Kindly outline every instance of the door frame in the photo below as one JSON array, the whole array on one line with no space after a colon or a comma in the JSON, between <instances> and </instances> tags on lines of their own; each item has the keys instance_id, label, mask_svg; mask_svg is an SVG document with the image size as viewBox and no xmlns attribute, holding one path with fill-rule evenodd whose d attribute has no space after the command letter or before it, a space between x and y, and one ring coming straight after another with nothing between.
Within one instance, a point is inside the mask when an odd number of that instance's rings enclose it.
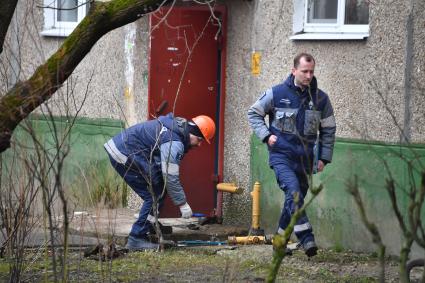
<instances>
[{"instance_id":1,"label":"door frame","mask_svg":"<svg viewBox=\"0 0 425 283\"><path fill-rule=\"evenodd\" d=\"M218 63L219 67L218 70L219 86L217 96L218 103L217 104L217 111L216 116L218 120L216 125L218 134L215 163L215 174L213 182L217 184L223 181L224 161L224 115L226 95L226 64L227 42L227 7L222 4L218 4L213 7L214 12L218 13L221 18L221 36L216 40L220 40L219 45L221 50L219 50L220 54L219 53L220 58ZM223 196L223 192L217 190L215 185L215 207L212 214L220 219L222 218ZM211 11L208 5L192 5L188 6L184 5L176 5L171 8L174 9L182 9L194 11ZM155 113L155 110L150 102L152 98L151 93L151 80L148 80L148 105L147 120L151 119L150 113ZM151 70L151 56L149 56L148 69ZM151 30L151 20L149 20L149 30ZM151 43L150 41L148 51L150 55L150 49ZM160 9L169 9L169 7L164 7Z\"/></svg>"}]
</instances>

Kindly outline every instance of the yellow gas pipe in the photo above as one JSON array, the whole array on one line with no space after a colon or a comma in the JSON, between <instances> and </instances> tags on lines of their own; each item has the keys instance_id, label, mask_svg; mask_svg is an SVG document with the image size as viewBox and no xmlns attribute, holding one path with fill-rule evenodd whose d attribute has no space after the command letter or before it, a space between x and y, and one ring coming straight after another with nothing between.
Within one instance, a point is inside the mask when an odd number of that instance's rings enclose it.
<instances>
[{"instance_id":1,"label":"yellow gas pipe","mask_svg":"<svg viewBox=\"0 0 425 283\"><path fill-rule=\"evenodd\" d=\"M251 229L255 230L259 230L260 226L260 196L261 186L259 182L255 182L253 190L250 194L251 194L252 198L252 222Z\"/></svg>"},{"instance_id":2,"label":"yellow gas pipe","mask_svg":"<svg viewBox=\"0 0 425 283\"><path fill-rule=\"evenodd\" d=\"M243 192L243 189L237 186L236 184L232 183L218 183L216 187L217 187L217 190L225 192L240 194Z\"/></svg>"},{"instance_id":3,"label":"yellow gas pipe","mask_svg":"<svg viewBox=\"0 0 425 283\"><path fill-rule=\"evenodd\" d=\"M227 243L231 245L246 244L272 244L272 240L273 236L271 235L268 235L264 236L229 236L228 239Z\"/></svg>"}]
</instances>

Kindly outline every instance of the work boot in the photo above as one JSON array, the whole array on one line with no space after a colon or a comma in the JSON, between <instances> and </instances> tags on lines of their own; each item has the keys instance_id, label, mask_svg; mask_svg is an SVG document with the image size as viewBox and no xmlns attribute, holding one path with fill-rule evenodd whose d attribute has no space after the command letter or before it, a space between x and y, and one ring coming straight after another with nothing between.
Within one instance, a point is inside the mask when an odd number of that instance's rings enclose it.
<instances>
[{"instance_id":1,"label":"work boot","mask_svg":"<svg viewBox=\"0 0 425 283\"><path fill-rule=\"evenodd\" d=\"M288 256L292 256L293 254L293 250L287 247L285 249L285 255ZM276 249L274 245L273 246L273 251L276 251Z\"/></svg>"},{"instance_id":2,"label":"work boot","mask_svg":"<svg viewBox=\"0 0 425 283\"><path fill-rule=\"evenodd\" d=\"M304 243L302 246L306 255L309 257L313 257L313 256L317 255L317 251L318 249L316 243L314 241L311 241Z\"/></svg>"},{"instance_id":3,"label":"work boot","mask_svg":"<svg viewBox=\"0 0 425 283\"><path fill-rule=\"evenodd\" d=\"M138 251L151 250L158 249L159 245L151 242L147 239L147 237L136 238L136 237L130 235L128 238L127 243L125 247L130 251Z\"/></svg>"},{"instance_id":4,"label":"work boot","mask_svg":"<svg viewBox=\"0 0 425 283\"><path fill-rule=\"evenodd\" d=\"M292 249L286 247L285 250L285 255L288 256L292 256L293 254L293 253ZM276 249L273 245L273 249L275 252Z\"/></svg>"},{"instance_id":5,"label":"work boot","mask_svg":"<svg viewBox=\"0 0 425 283\"><path fill-rule=\"evenodd\" d=\"M165 235L166 234L172 234L172 226L165 226L160 223L162 222L158 222L159 224L160 229L161 233ZM149 232L150 234L155 235L156 233L156 231L154 225L156 224L152 223L150 224L152 224L149 229L150 229Z\"/></svg>"}]
</instances>

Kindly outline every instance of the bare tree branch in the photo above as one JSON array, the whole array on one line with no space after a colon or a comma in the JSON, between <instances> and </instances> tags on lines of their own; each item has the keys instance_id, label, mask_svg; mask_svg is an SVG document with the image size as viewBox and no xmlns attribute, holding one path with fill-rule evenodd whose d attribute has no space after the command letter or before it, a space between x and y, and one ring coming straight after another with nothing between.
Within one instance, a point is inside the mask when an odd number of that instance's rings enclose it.
<instances>
[{"instance_id":1,"label":"bare tree branch","mask_svg":"<svg viewBox=\"0 0 425 283\"><path fill-rule=\"evenodd\" d=\"M169 0L114 0L106 3L100 2L94 2L90 9L89 13L64 42L57 52L52 55L44 64L38 67L32 76L28 80L18 83L1 98L0 103L0 143L0 153L6 150L10 145L10 141L11 135L16 126L35 109L50 98L56 91L66 80L95 44L101 37L110 31L139 19L143 15L153 11Z\"/></svg>"}]
</instances>

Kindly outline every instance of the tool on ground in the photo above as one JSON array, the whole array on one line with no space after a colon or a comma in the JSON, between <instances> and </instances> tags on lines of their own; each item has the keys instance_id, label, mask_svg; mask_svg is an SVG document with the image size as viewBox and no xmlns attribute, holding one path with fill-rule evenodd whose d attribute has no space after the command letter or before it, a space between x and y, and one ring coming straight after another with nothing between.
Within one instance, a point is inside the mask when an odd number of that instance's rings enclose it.
<instances>
[{"instance_id":1,"label":"tool on ground","mask_svg":"<svg viewBox=\"0 0 425 283\"><path fill-rule=\"evenodd\" d=\"M250 245L263 244L272 244L273 235L267 235L265 236L229 236L227 241L211 240L184 240L176 242L176 246L180 247L195 246L210 246L233 245L247 245L252 244Z\"/></svg>"},{"instance_id":2,"label":"tool on ground","mask_svg":"<svg viewBox=\"0 0 425 283\"><path fill-rule=\"evenodd\" d=\"M177 241L177 247L181 247L200 246L216 246L227 245L227 242L225 241L216 241L198 240L183 240L181 241Z\"/></svg>"}]
</instances>

